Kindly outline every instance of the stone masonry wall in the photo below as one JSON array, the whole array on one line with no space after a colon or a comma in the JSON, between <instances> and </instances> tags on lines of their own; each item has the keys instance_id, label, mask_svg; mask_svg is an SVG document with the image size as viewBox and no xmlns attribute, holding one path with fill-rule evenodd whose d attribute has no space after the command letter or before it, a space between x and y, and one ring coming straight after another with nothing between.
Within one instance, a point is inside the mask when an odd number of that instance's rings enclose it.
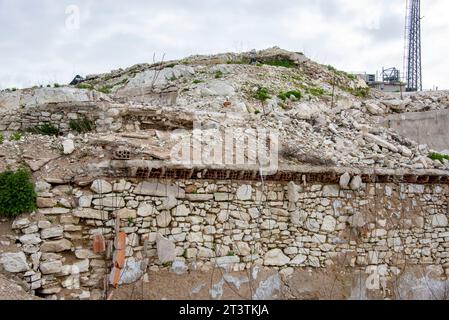
<instances>
[{"instance_id":1,"label":"stone masonry wall","mask_svg":"<svg viewBox=\"0 0 449 320\"><path fill-rule=\"evenodd\" d=\"M333 265L351 268L379 267L379 273L384 280L399 272L403 265L435 265L449 272L448 185L382 184L351 184L352 188L342 189L337 185L278 183L215 181L113 181L97 180L89 187L82 188L65 185L52 186L42 180L36 183L39 211L29 216L19 218L12 224L17 233L18 252L0 255L0 268L26 279L30 288L40 295L70 298L100 298L105 276L109 274L113 254L110 249L102 254L93 254L92 238L97 234L103 234L106 241L115 239L116 216L120 217L120 230L127 234L126 265L120 279L120 283L132 283L142 277L147 262L152 271L171 267L167 262L176 261L177 267L188 268L193 261L197 267L228 264L235 270L243 270L259 264L275 268L323 268Z\"/></svg>"}]
</instances>

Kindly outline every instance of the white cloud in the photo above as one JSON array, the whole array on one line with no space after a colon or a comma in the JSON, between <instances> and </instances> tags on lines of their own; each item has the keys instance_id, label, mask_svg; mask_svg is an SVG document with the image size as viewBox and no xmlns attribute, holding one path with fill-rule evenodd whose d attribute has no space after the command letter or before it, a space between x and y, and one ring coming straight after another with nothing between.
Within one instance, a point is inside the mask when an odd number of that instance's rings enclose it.
<instances>
[{"instance_id":1,"label":"white cloud","mask_svg":"<svg viewBox=\"0 0 449 320\"><path fill-rule=\"evenodd\" d=\"M37 0L32 2L24 0L0 0L0 87L19 87L57 82L66 83L76 74L86 74L102 72L143 62L151 62L154 52L159 56L166 52L168 60L198 53L216 53L226 51L245 51L254 48L261 49L275 45L291 50L302 51L320 63L331 64L348 71L363 71L374 72L384 67L402 67L405 0L314 0L280 0L276 1L262 0L173 0L159 1L77 0L67 1ZM423 17L423 51L424 87L429 88L436 84L441 88L449 88L449 80L446 75L449 65L446 57L449 47L447 40L449 22L442 13L449 11L449 2L444 0L427 0L422 3ZM80 30L69 30L65 28L66 15L65 10L68 5L77 5L80 9Z\"/></svg>"}]
</instances>

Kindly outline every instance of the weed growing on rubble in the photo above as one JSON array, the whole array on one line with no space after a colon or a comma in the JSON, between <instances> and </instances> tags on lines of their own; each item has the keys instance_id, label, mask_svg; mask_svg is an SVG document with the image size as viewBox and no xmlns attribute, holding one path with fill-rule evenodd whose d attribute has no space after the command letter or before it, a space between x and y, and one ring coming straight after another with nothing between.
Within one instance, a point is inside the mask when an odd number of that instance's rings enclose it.
<instances>
[{"instance_id":1,"label":"weed growing on rubble","mask_svg":"<svg viewBox=\"0 0 449 320\"><path fill-rule=\"evenodd\" d=\"M320 87L309 87L311 88L307 88L306 91L307 93L316 97L319 97L324 95L329 94L326 90Z\"/></svg>"},{"instance_id":2,"label":"weed growing on rubble","mask_svg":"<svg viewBox=\"0 0 449 320\"><path fill-rule=\"evenodd\" d=\"M37 126L27 129L27 132L34 134L37 134L51 136L55 136L59 135L59 129L54 125L50 123L45 123L45 124Z\"/></svg>"},{"instance_id":3,"label":"weed growing on rubble","mask_svg":"<svg viewBox=\"0 0 449 320\"><path fill-rule=\"evenodd\" d=\"M0 133L0 145L4 143L4 135Z\"/></svg>"},{"instance_id":4,"label":"weed growing on rubble","mask_svg":"<svg viewBox=\"0 0 449 320\"><path fill-rule=\"evenodd\" d=\"M74 131L80 134L87 133L93 131L95 128L95 123L91 120L87 118L81 118L83 119L70 120L69 125L72 131Z\"/></svg>"},{"instance_id":5,"label":"weed growing on rubble","mask_svg":"<svg viewBox=\"0 0 449 320\"><path fill-rule=\"evenodd\" d=\"M33 212L36 208L36 200L37 196L34 189L34 186L30 178L31 174L27 169L21 168L14 172L10 170L0 173L0 216L7 217L14 217L20 214Z\"/></svg>"},{"instance_id":6,"label":"weed growing on rubble","mask_svg":"<svg viewBox=\"0 0 449 320\"><path fill-rule=\"evenodd\" d=\"M357 97L359 97L366 98L369 94L369 88L358 88L350 90L351 94L352 94Z\"/></svg>"},{"instance_id":7,"label":"weed growing on rubble","mask_svg":"<svg viewBox=\"0 0 449 320\"><path fill-rule=\"evenodd\" d=\"M100 92L106 94L110 94L111 92L111 88L108 86L104 86L98 90Z\"/></svg>"},{"instance_id":8,"label":"weed growing on rubble","mask_svg":"<svg viewBox=\"0 0 449 320\"><path fill-rule=\"evenodd\" d=\"M444 163L444 159L445 160L449 161L449 155L437 153L431 153L429 156L429 158L435 161L441 161L439 162Z\"/></svg>"},{"instance_id":9,"label":"weed growing on rubble","mask_svg":"<svg viewBox=\"0 0 449 320\"><path fill-rule=\"evenodd\" d=\"M191 82L194 84L199 84L204 82L204 81L196 79Z\"/></svg>"},{"instance_id":10,"label":"weed growing on rubble","mask_svg":"<svg viewBox=\"0 0 449 320\"><path fill-rule=\"evenodd\" d=\"M11 133L10 140L13 141L20 141L22 137L22 134L20 132L16 132L12 134Z\"/></svg>"},{"instance_id":11,"label":"weed growing on rubble","mask_svg":"<svg viewBox=\"0 0 449 320\"><path fill-rule=\"evenodd\" d=\"M279 93L278 98L279 98L284 101L291 98L292 96L297 100L301 100L302 96L301 92L300 91L292 90L294 91L283 92Z\"/></svg>"},{"instance_id":12,"label":"weed growing on rubble","mask_svg":"<svg viewBox=\"0 0 449 320\"><path fill-rule=\"evenodd\" d=\"M79 89L94 90L94 89L93 85L86 83L81 83L75 86Z\"/></svg>"},{"instance_id":13,"label":"weed growing on rubble","mask_svg":"<svg viewBox=\"0 0 449 320\"><path fill-rule=\"evenodd\" d=\"M296 64L292 61L288 59L282 58L275 58L261 62L264 64L272 66L283 67L288 68L292 68L296 67Z\"/></svg>"},{"instance_id":14,"label":"weed growing on rubble","mask_svg":"<svg viewBox=\"0 0 449 320\"><path fill-rule=\"evenodd\" d=\"M267 89L262 87L261 87L255 92L254 97L254 98L263 102L264 102L272 97L269 94Z\"/></svg>"},{"instance_id":15,"label":"weed growing on rubble","mask_svg":"<svg viewBox=\"0 0 449 320\"><path fill-rule=\"evenodd\" d=\"M223 72L219 70L215 73L215 79L219 79L223 77Z\"/></svg>"}]
</instances>

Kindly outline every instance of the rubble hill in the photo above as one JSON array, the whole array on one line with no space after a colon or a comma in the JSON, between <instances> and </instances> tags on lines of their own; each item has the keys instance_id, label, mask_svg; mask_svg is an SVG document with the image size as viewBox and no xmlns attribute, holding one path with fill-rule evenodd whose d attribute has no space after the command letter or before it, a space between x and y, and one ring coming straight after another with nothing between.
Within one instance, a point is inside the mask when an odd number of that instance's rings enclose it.
<instances>
[{"instance_id":1,"label":"rubble hill","mask_svg":"<svg viewBox=\"0 0 449 320\"><path fill-rule=\"evenodd\" d=\"M113 148L124 147L134 151L135 158L168 161L170 149L175 143L172 132L177 129L186 129L191 134L193 119L200 120L211 133L229 128L268 128L279 132L281 165L298 165L401 169L449 169L449 162L443 158L429 157L434 151L379 125L377 117L391 113L423 111L448 108L449 94L445 92L406 95L402 100L398 94L389 95L368 88L364 81L355 76L312 61L300 53L271 48L257 52L257 64L250 64L250 53L231 53L203 56L192 56L181 60L142 64L104 74L86 76L84 81L74 86L60 86L14 90L3 90L0 94L0 131L4 132L4 141L0 148L1 167L26 163L36 171L61 175L88 175L86 163L100 163L113 158ZM24 119L28 119L30 129L52 126L58 129L61 136L42 136L42 130L24 130ZM77 130L71 123L80 119L76 112L81 112L93 121L88 130ZM62 116L51 112L62 105L68 112L69 125L60 123ZM150 123L138 119L153 113L155 120ZM103 111L102 115L92 118L98 107ZM22 133L19 138L16 133L19 127ZM115 121L121 117L128 120Z\"/></svg>"}]
</instances>

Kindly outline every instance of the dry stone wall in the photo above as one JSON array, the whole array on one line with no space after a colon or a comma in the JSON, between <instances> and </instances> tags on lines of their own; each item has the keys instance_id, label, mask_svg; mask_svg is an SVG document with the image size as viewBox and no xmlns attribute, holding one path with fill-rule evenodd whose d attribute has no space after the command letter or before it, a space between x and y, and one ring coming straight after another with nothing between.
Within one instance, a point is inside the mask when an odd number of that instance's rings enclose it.
<instances>
[{"instance_id":1,"label":"dry stone wall","mask_svg":"<svg viewBox=\"0 0 449 320\"><path fill-rule=\"evenodd\" d=\"M0 267L25 279L29 284L29 289L42 296L88 299L101 299L104 278L110 273L113 253L112 247L100 254L94 254L92 239L101 233L107 242L115 237L116 216L120 218L120 231L127 233L126 262L119 283L132 283L141 278L147 266L153 270L172 267L186 269L193 263L198 267L228 266L237 271L260 265L276 268L325 268L333 265L342 268L364 268L377 265L382 280L399 273L405 265L434 265L449 273L448 185L386 184L364 184L358 179L344 176L341 185L257 182L182 180L115 181L97 180L85 188L66 185L53 186L43 181L36 182L39 210L30 216L17 218L12 227L17 231L18 252L1 254Z\"/></svg>"}]
</instances>

